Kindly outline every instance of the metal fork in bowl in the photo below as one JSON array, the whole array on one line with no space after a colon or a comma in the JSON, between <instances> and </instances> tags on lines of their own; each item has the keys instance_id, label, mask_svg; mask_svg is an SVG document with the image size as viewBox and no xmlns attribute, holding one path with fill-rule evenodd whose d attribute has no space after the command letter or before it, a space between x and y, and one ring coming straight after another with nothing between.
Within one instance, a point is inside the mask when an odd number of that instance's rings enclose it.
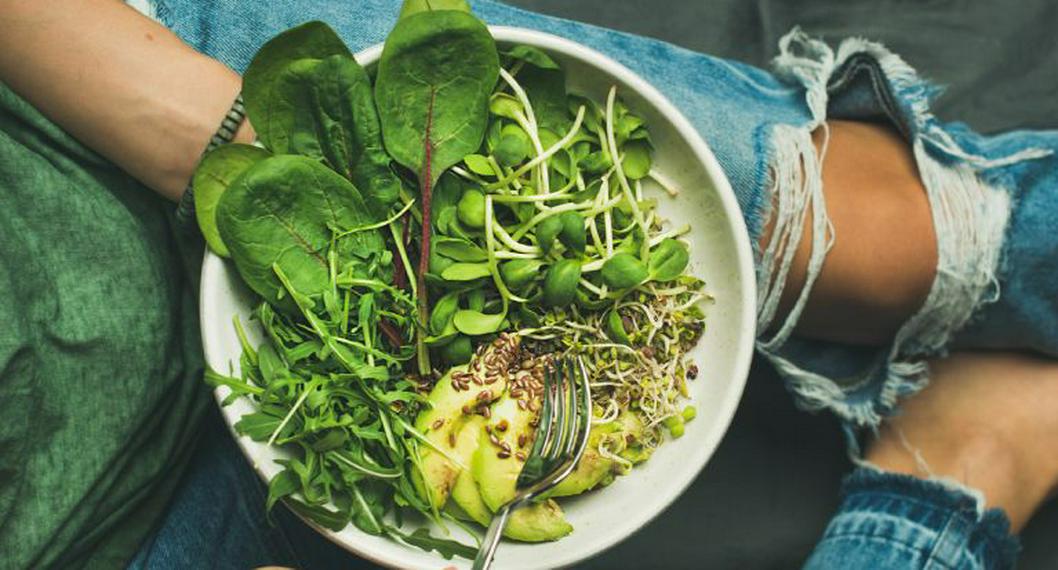
<instances>
[{"instance_id":1,"label":"metal fork in bowl","mask_svg":"<svg viewBox=\"0 0 1058 570\"><path fill-rule=\"evenodd\" d=\"M590 428L591 402L587 371L581 360L566 357L549 366L545 372L543 401L535 441L516 482L516 495L496 512L489 526L473 565L473 570L482 570L490 566L504 529L511 512L551 489L573 472L587 445Z\"/></svg>"}]
</instances>

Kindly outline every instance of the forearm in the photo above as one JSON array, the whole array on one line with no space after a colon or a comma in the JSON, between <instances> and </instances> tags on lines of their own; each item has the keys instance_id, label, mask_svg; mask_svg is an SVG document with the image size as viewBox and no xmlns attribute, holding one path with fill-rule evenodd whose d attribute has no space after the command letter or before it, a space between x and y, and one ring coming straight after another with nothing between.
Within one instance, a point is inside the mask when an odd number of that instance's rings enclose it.
<instances>
[{"instance_id":1,"label":"forearm","mask_svg":"<svg viewBox=\"0 0 1058 570\"><path fill-rule=\"evenodd\" d=\"M241 87L241 77L224 65L192 50L171 32L116 0L69 0L62 2L41 2L37 0L0 0L0 79L64 129L150 187L174 201L181 195L202 152ZM246 124L237 135L240 140L253 139L251 128Z\"/></svg>"}]
</instances>

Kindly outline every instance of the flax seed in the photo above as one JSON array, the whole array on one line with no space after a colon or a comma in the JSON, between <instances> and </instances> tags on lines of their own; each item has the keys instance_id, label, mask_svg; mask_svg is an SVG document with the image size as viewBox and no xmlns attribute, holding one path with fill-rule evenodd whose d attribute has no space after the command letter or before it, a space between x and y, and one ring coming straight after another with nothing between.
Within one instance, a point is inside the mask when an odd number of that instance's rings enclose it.
<instances>
[{"instance_id":1,"label":"flax seed","mask_svg":"<svg viewBox=\"0 0 1058 570\"><path fill-rule=\"evenodd\" d=\"M442 417L434 422L433 423L431 427L435 430L438 429L444 425L445 421Z\"/></svg>"},{"instance_id":2,"label":"flax seed","mask_svg":"<svg viewBox=\"0 0 1058 570\"><path fill-rule=\"evenodd\" d=\"M526 434L523 433L518 435L517 441L518 447L525 447L526 444L528 440L528 438Z\"/></svg>"},{"instance_id":3,"label":"flax seed","mask_svg":"<svg viewBox=\"0 0 1058 570\"><path fill-rule=\"evenodd\" d=\"M505 432L508 429L509 425L507 419L503 419L496 425L496 429L501 432Z\"/></svg>"},{"instance_id":4,"label":"flax seed","mask_svg":"<svg viewBox=\"0 0 1058 570\"><path fill-rule=\"evenodd\" d=\"M526 460L526 455L522 452L518 451L520 452L515 452L515 457L520 461L525 462Z\"/></svg>"},{"instance_id":5,"label":"flax seed","mask_svg":"<svg viewBox=\"0 0 1058 570\"><path fill-rule=\"evenodd\" d=\"M497 457L500 459L506 459L510 457L511 456L510 452L501 450L502 451L497 452Z\"/></svg>"}]
</instances>

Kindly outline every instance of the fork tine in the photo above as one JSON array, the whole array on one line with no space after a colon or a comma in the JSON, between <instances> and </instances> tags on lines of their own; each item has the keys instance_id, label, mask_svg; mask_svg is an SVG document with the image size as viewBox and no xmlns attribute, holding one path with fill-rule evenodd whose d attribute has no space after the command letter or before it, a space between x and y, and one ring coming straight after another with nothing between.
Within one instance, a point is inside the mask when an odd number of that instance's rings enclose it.
<instances>
[{"instance_id":1,"label":"fork tine","mask_svg":"<svg viewBox=\"0 0 1058 570\"><path fill-rule=\"evenodd\" d=\"M564 363L566 383L568 387L569 399L567 418L568 431L567 438L562 450L562 459L570 458L579 442L581 427L580 402L578 396L580 384L579 379L579 371L575 368L574 359L568 358Z\"/></svg>"},{"instance_id":2,"label":"fork tine","mask_svg":"<svg viewBox=\"0 0 1058 570\"><path fill-rule=\"evenodd\" d=\"M540 416L538 419L538 426L537 433L532 451L533 456L541 454L548 440L553 435L552 424L552 415L554 414L552 392L554 388L554 377L551 366L545 367L544 388L542 396L542 404Z\"/></svg>"},{"instance_id":3,"label":"fork tine","mask_svg":"<svg viewBox=\"0 0 1058 570\"><path fill-rule=\"evenodd\" d=\"M582 456L590 434L591 410L591 401L590 386L586 367L582 359L578 358L577 361L576 386L579 387L582 397L576 405L579 416L575 418L578 424L578 435L576 447L570 451L575 453L574 458Z\"/></svg>"},{"instance_id":4,"label":"fork tine","mask_svg":"<svg viewBox=\"0 0 1058 570\"><path fill-rule=\"evenodd\" d=\"M569 420L570 399L569 392L570 378L568 372L568 365L569 359L563 358L556 367L559 379L556 386L557 390L556 395L556 428L557 432L552 445L544 451L549 463L561 458L565 452L568 438L573 434Z\"/></svg>"}]
</instances>

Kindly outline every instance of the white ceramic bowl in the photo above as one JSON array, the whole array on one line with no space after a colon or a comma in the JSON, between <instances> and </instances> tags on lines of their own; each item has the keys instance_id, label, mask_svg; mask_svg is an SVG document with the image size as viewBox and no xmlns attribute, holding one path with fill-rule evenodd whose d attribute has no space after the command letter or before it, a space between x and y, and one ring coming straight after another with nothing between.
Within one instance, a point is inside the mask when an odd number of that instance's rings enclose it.
<instances>
[{"instance_id":1,"label":"white ceramic bowl","mask_svg":"<svg viewBox=\"0 0 1058 570\"><path fill-rule=\"evenodd\" d=\"M681 439L666 443L646 463L604 489L560 501L576 531L558 542L542 544L502 543L496 558L497 569L534 569L568 566L597 554L639 530L677 498L708 462L730 423L742 393L752 354L755 322L755 281L748 235L728 181L709 148L685 118L659 91L618 62L573 41L531 30L506 27L490 27L492 34L501 45L526 44L545 50L565 68L569 89L603 102L610 86L616 84L622 100L645 119L656 147L655 168L682 190L677 198L667 198L655 187L662 215L675 225L691 224L691 272L705 280L716 301L708 307L706 334L693 353L702 373L689 385L698 414ZM240 315L254 343L263 338L248 319L253 300L231 264L207 251L201 278L201 327L207 364L218 371L238 370L240 347L232 326L233 315ZM382 538L368 535L351 526L339 533L318 529L347 550L383 565L404 568L434 568L470 566L466 560L445 561L441 557ZM281 452L239 436L238 443L262 477L269 479L280 470L273 461ZM230 426L252 409L252 402L243 398L222 410ZM364 66L377 62L382 46L375 46L356 55ZM215 393L219 401L229 394L224 387ZM470 541L453 527L454 537Z\"/></svg>"}]
</instances>

